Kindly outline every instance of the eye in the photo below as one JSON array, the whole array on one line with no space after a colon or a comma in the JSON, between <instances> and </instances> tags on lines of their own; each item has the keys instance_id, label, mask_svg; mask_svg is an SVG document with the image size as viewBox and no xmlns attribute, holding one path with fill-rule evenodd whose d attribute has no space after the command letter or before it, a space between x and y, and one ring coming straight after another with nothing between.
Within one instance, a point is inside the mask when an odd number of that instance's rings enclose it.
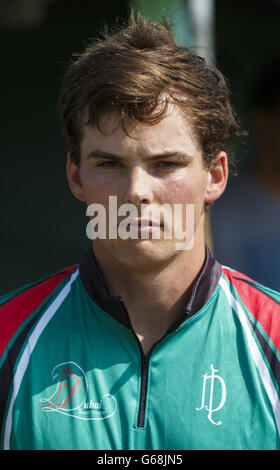
<instances>
[{"instance_id":1,"label":"eye","mask_svg":"<svg viewBox=\"0 0 280 470\"><path fill-rule=\"evenodd\" d=\"M106 161L102 162L97 165L98 167L107 168L117 168L121 166L121 163L117 161L111 160L113 161Z\"/></svg>"},{"instance_id":2,"label":"eye","mask_svg":"<svg viewBox=\"0 0 280 470\"><path fill-rule=\"evenodd\" d=\"M168 169L173 167L177 167L178 165L178 163L177 162L169 161L161 161L157 163L157 166L160 168L164 168Z\"/></svg>"}]
</instances>

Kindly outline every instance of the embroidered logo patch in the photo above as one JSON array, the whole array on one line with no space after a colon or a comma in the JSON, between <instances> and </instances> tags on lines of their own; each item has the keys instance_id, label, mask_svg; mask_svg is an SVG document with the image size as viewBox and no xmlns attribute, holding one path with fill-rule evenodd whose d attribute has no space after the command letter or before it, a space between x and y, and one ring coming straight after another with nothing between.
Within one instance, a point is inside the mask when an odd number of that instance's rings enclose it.
<instances>
[{"instance_id":1,"label":"embroidered logo patch","mask_svg":"<svg viewBox=\"0 0 280 470\"><path fill-rule=\"evenodd\" d=\"M52 372L52 380L56 386L53 394L47 398L40 398L39 405L43 412L56 413L60 413L73 418L84 420L103 420L109 418L115 414L117 409L117 402L114 396L107 393L95 400L88 397L88 381L84 370L74 362L68 361L55 366Z\"/></svg>"}]
</instances>

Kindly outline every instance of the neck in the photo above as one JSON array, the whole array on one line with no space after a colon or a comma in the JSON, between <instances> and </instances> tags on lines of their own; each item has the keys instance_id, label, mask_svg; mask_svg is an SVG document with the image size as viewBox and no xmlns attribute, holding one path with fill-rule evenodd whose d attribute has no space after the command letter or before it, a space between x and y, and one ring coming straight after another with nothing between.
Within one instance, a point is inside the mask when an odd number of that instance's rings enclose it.
<instances>
[{"instance_id":1,"label":"neck","mask_svg":"<svg viewBox=\"0 0 280 470\"><path fill-rule=\"evenodd\" d=\"M182 251L168 263L156 266L148 271L138 271L119 265L116 261L112 262L112 257L108 261L105 256L100 257L97 251L95 255L103 273L108 288L111 295L122 295L131 320L132 326L142 345L144 352L147 352L154 343L161 338L166 331L182 314L190 295L191 288L203 265L205 258L205 247L204 242L196 243L191 250Z\"/></svg>"}]
</instances>

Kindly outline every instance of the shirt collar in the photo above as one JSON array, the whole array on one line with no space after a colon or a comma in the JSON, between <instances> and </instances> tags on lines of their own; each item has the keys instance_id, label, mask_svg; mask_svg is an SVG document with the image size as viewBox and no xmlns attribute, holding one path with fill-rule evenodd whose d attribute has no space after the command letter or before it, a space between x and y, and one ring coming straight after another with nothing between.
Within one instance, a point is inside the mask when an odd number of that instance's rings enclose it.
<instances>
[{"instance_id":1,"label":"shirt collar","mask_svg":"<svg viewBox=\"0 0 280 470\"><path fill-rule=\"evenodd\" d=\"M81 280L90 298L103 310L127 327L131 327L121 296L114 295L110 295L103 274L94 254L93 249L90 249L81 261L79 268ZM205 245L206 257L202 269L196 278L191 288L191 294L180 319L176 323L176 328L186 319L198 312L206 303L211 296L219 281L221 274L221 265L213 258L207 245Z\"/></svg>"}]
</instances>

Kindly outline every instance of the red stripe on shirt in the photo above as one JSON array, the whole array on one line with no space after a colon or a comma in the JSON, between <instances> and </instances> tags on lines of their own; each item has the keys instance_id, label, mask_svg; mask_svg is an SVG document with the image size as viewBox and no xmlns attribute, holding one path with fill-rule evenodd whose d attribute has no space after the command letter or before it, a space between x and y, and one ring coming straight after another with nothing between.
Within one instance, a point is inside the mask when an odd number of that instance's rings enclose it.
<instances>
[{"instance_id":1,"label":"red stripe on shirt","mask_svg":"<svg viewBox=\"0 0 280 470\"><path fill-rule=\"evenodd\" d=\"M40 305L65 277L69 276L74 271L77 269L77 264L66 268L56 273L49 278L13 297L0 307L0 358L12 337L20 326L30 314L37 309Z\"/></svg>"},{"instance_id":2,"label":"red stripe on shirt","mask_svg":"<svg viewBox=\"0 0 280 470\"><path fill-rule=\"evenodd\" d=\"M222 271L227 277L230 282L237 290L239 296L244 304L260 324L279 352L280 352L280 305L273 298L266 294L257 287L246 282L255 283L252 279L237 271L231 271L225 267L222 267Z\"/></svg>"}]
</instances>

